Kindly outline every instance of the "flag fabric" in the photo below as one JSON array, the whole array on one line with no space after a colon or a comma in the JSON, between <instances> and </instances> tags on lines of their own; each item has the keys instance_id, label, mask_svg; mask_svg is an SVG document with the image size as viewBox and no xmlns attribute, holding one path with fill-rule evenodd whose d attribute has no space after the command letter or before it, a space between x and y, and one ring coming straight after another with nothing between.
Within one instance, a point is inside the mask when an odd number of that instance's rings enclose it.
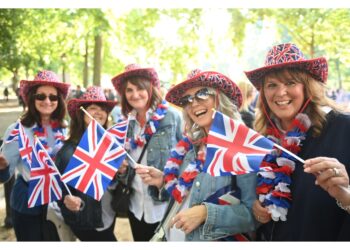
<instances>
[{"instance_id":1,"label":"flag fabric","mask_svg":"<svg viewBox=\"0 0 350 250\"><path fill-rule=\"evenodd\" d=\"M128 126L128 119L127 119L119 122L108 129L107 131L114 136L117 140L119 144L119 145L123 146L125 142Z\"/></svg>"},{"instance_id":2,"label":"flag fabric","mask_svg":"<svg viewBox=\"0 0 350 250\"><path fill-rule=\"evenodd\" d=\"M243 123L236 121L221 113L216 111L214 115L213 121L208 135L206 160L204 164L204 172L206 172L213 176L235 175L244 174L252 172L265 171L270 171L271 167L261 167L260 165L265 155L271 152L274 145L274 143L253 130L246 127Z\"/></svg>"},{"instance_id":3,"label":"flag fabric","mask_svg":"<svg viewBox=\"0 0 350 250\"><path fill-rule=\"evenodd\" d=\"M24 164L25 165L30 169L32 157L32 145L30 145L30 143L29 139L25 133L24 129L21 123L19 121L18 125L18 129L19 133L18 136L19 152L21 157Z\"/></svg>"},{"instance_id":4,"label":"flag fabric","mask_svg":"<svg viewBox=\"0 0 350 250\"><path fill-rule=\"evenodd\" d=\"M99 201L107 187L115 175L126 155L125 150L117 144L114 138L97 122L93 118L81 139L62 176L62 181L71 186Z\"/></svg>"},{"instance_id":5,"label":"flag fabric","mask_svg":"<svg viewBox=\"0 0 350 250\"><path fill-rule=\"evenodd\" d=\"M5 141L6 144L11 142L14 141L18 141L19 133L19 126L20 122L17 122L14 128L10 133L8 137Z\"/></svg>"},{"instance_id":6,"label":"flag fabric","mask_svg":"<svg viewBox=\"0 0 350 250\"><path fill-rule=\"evenodd\" d=\"M35 138L34 144L32 152L30 170L30 176L28 194L29 195L28 202L28 206L29 208L49 203L58 200L62 199L62 191L60 185L60 177L56 167L53 165L53 161L39 142L37 138Z\"/></svg>"}]
</instances>

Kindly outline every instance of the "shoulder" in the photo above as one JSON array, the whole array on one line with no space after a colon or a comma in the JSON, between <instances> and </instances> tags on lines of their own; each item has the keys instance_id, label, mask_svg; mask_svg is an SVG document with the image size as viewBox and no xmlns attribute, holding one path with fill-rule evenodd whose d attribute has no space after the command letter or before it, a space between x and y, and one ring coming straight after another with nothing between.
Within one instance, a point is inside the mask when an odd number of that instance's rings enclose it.
<instances>
[{"instance_id":1,"label":"shoulder","mask_svg":"<svg viewBox=\"0 0 350 250\"><path fill-rule=\"evenodd\" d=\"M328 126L332 126L333 127L338 126L343 127L347 127L348 130L350 127L350 113L338 112L334 111L330 111L326 116L326 121Z\"/></svg>"}]
</instances>

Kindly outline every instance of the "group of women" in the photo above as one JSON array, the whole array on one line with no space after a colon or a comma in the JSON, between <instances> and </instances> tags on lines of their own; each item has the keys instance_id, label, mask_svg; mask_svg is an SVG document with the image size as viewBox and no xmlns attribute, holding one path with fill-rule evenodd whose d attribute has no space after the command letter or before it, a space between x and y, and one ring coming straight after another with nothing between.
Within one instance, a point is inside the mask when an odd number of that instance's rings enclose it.
<instances>
[{"instance_id":1,"label":"group of women","mask_svg":"<svg viewBox=\"0 0 350 250\"><path fill-rule=\"evenodd\" d=\"M194 70L190 72L187 79L171 88L163 99L159 89L159 78L154 68L143 68L134 64L127 66L123 72L112 79L112 83L120 95L122 112L129 124L124 147L137 164L125 159L116 176L119 181L132 177L132 191L128 216L135 241L148 241L167 220L166 235L167 241L266 240L289 241L323 241L350 240L350 190L349 186L350 156L346 153L350 142L350 116L325 95L328 68L326 58L307 59L296 45L288 43L273 46L267 54L264 66L244 73L259 92L259 97L255 115L254 129L271 140L297 155L299 159L275 147L264 159L262 165L271 167L271 171L232 176L214 177L203 172L203 164L206 158L206 139L212 123L213 111L217 110L235 120L243 122L239 111L242 103L242 93L238 86L228 77L218 72ZM31 81L21 81L21 93L29 107L20 120L31 144L36 135L54 158L59 171L63 172L91 118L80 110L82 106L103 128L108 128L108 117L116 102L107 101L100 87L91 87L78 99L71 99L67 104L70 122L68 135L64 119L66 109L64 99L67 95L69 84L61 83L53 72L43 70ZM15 231L17 240L32 240L37 241L53 239L46 217L48 206L27 208L27 194L30 169L22 160L18 148L18 141L12 141L4 145L0 158L0 181L4 182L17 172L17 178L12 194L11 204ZM112 192L105 192L100 202L79 191L71 188L71 195L65 192L58 204L65 222L80 240L92 241L97 240L114 241L115 213L111 206ZM209 197L227 189L237 189L240 194L238 201L225 204L213 202ZM16 124L12 124L6 132L4 138L9 136ZM173 107L169 103L182 108L182 115ZM67 140L62 139L67 133Z\"/></svg>"}]
</instances>

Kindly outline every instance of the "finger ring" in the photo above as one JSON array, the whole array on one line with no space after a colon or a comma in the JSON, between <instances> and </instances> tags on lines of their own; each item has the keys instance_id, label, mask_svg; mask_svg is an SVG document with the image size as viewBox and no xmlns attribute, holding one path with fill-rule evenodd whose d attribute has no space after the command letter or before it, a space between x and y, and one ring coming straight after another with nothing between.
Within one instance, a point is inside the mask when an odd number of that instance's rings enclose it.
<instances>
[{"instance_id":1,"label":"finger ring","mask_svg":"<svg viewBox=\"0 0 350 250\"><path fill-rule=\"evenodd\" d=\"M334 174L334 177L336 177L340 176L340 172L338 168L336 168L336 167L332 169Z\"/></svg>"},{"instance_id":2,"label":"finger ring","mask_svg":"<svg viewBox=\"0 0 350 250\"><path fill-rule=\"evenodd\" d=\"M260 221L261 217L259 216L257 216L257 220Z\"/></svg>"}]
</instances>

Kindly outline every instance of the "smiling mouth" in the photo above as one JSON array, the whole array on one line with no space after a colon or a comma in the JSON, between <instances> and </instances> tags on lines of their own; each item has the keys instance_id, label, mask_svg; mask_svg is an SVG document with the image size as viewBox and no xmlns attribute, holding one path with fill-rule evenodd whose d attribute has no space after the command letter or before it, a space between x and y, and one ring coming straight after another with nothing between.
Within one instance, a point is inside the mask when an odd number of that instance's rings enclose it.
<instances>
[{"instance_id":1,"label":"smiling mouth","mask_svg":"<svg viewBox=\"0 0 350 250\"><path fill-rule=\"evenodd\" d=\"M198 117L205 115L207 112L207 110L201 110L194 112L194 114L197 118Z\"/></svg>"},{"instance_id":2,"label":"smiling mouth","mask_svg":"<svg viewBox=\"0 0 350 250\"><path fill-rule=\"evenodd\" d=\"M275 104L279 106L283 106L288 105L293 101L290 100L288 101L276 101Z\"/></svg>"}]
</instances>

